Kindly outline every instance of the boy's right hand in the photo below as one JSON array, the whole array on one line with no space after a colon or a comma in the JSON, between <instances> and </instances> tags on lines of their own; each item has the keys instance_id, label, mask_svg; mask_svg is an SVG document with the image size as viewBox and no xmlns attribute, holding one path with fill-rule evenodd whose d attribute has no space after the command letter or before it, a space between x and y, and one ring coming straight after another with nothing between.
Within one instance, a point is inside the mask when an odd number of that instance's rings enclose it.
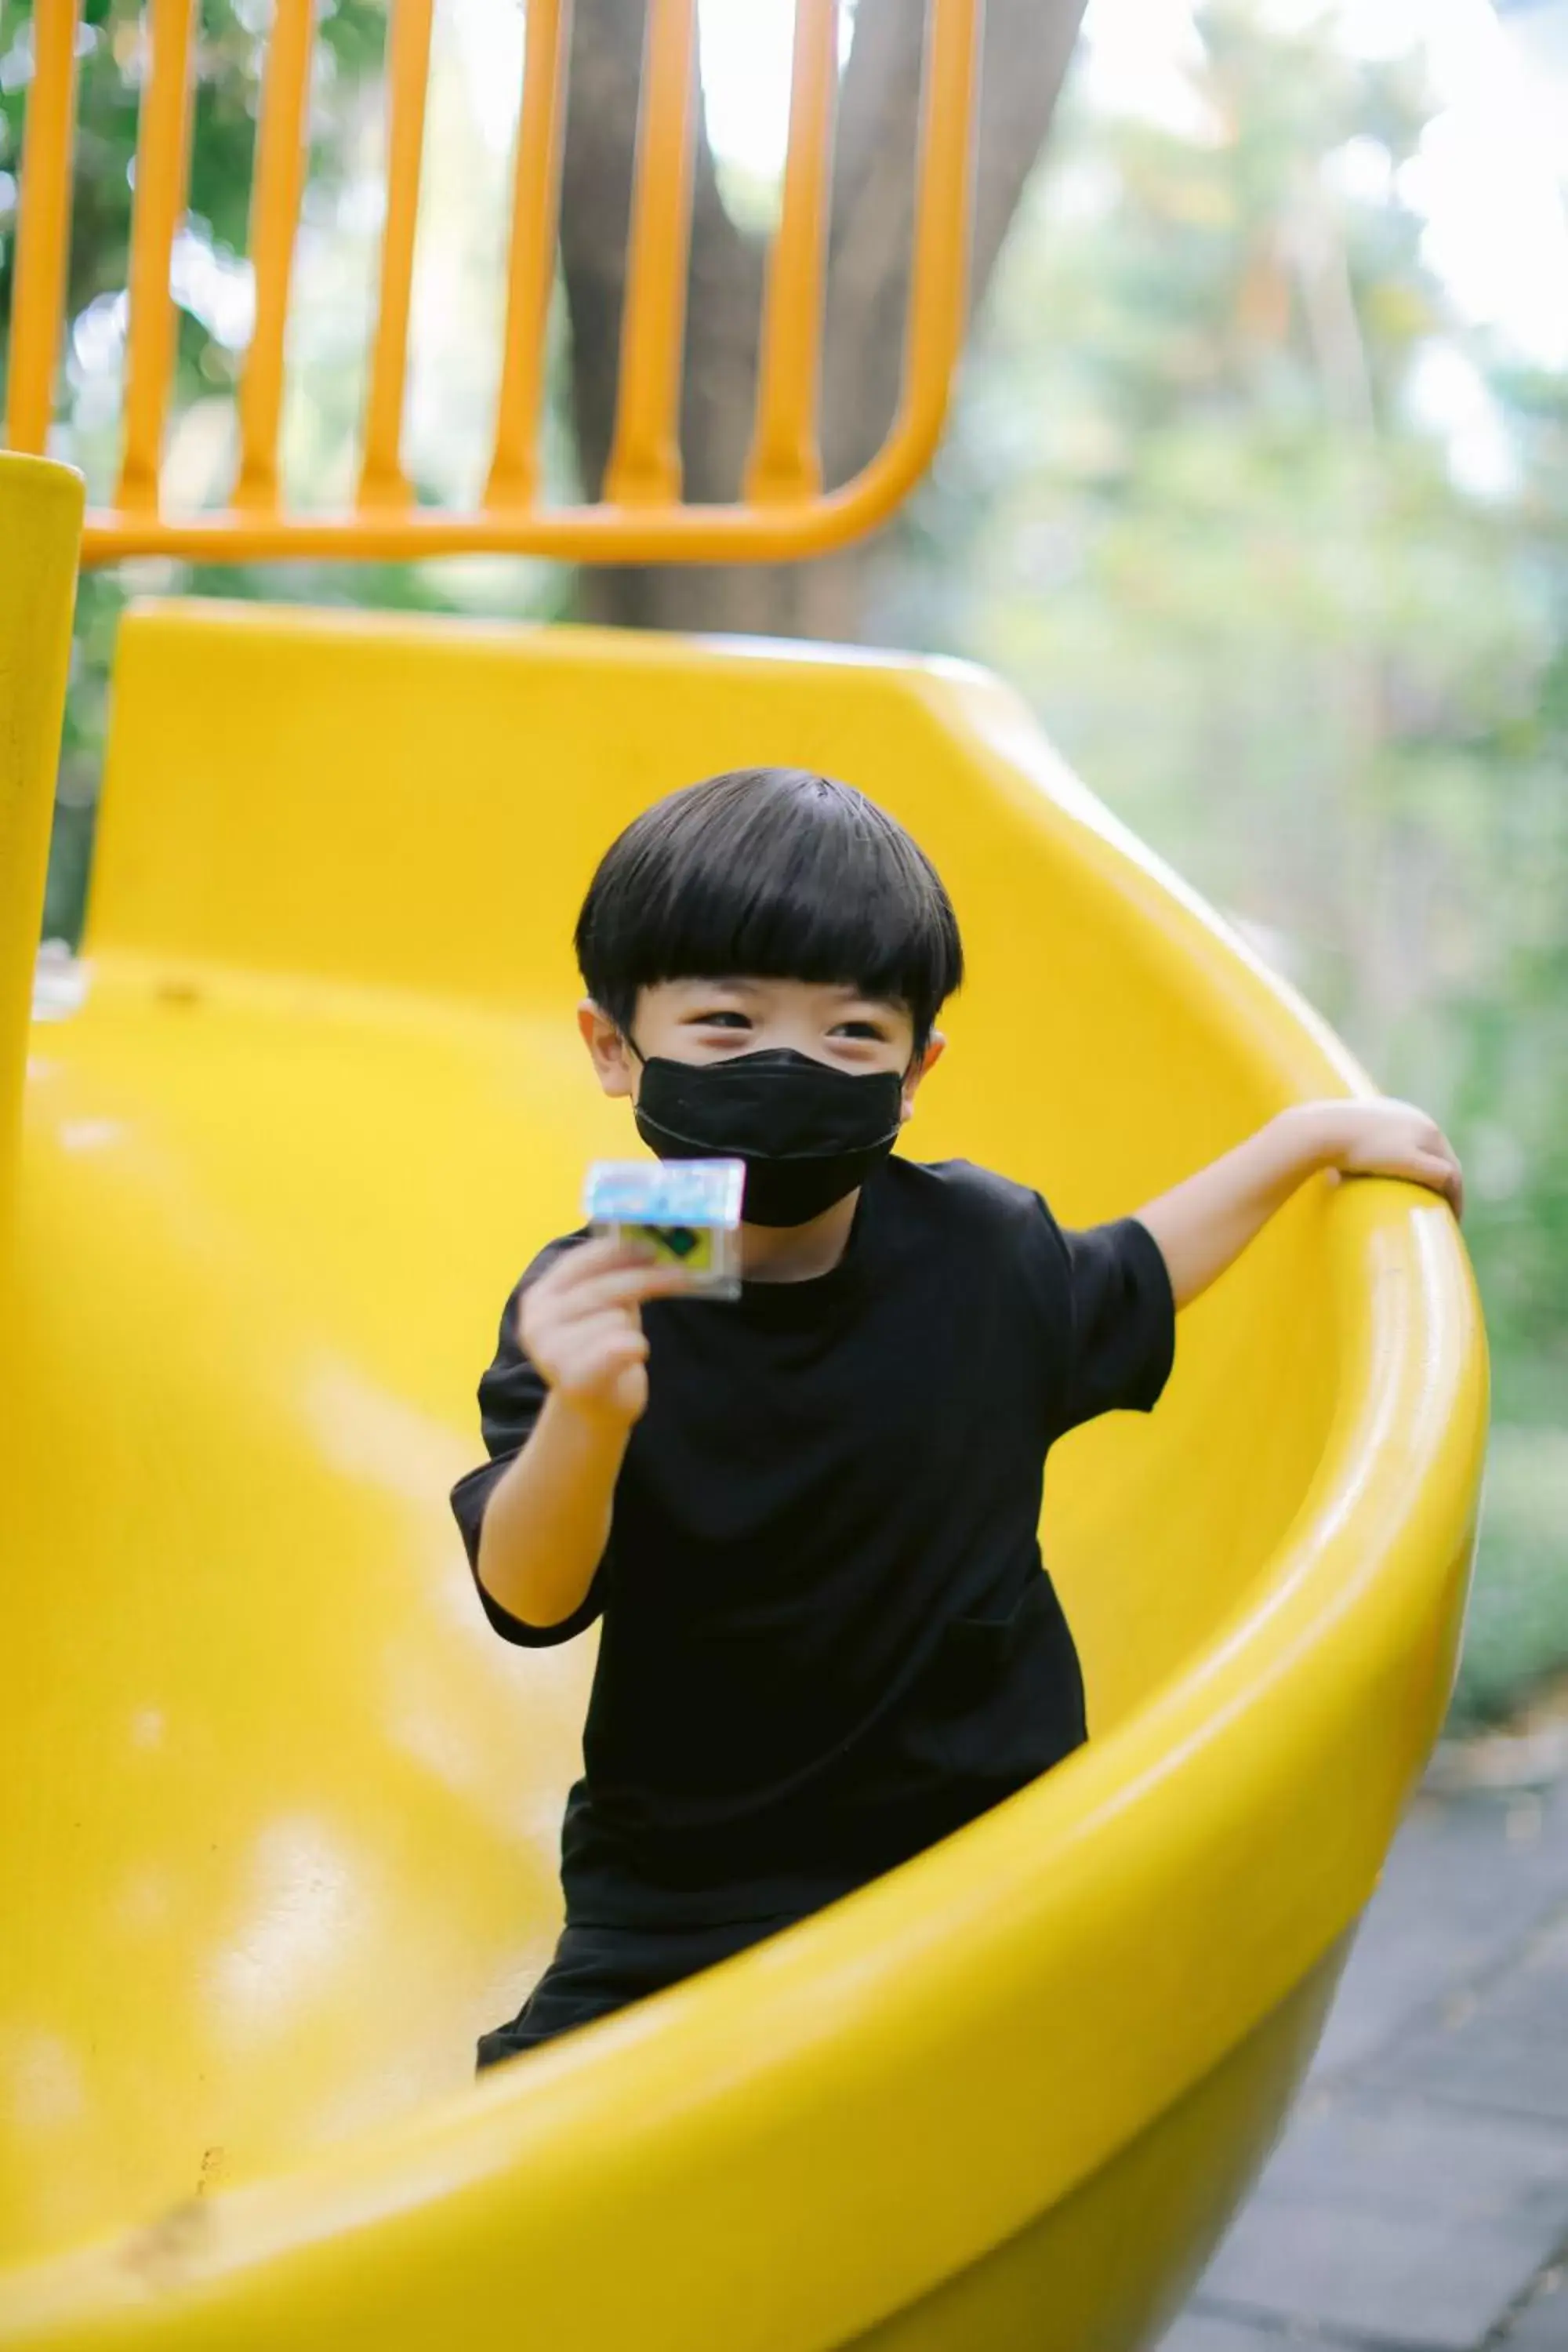
<instances>
[{"instance_id":1,"label":"boy's right hand","mask_svg":"<svg viewBox=\"0 0 1568 2352\"><path fill-rule=\"evenodd\" d=\"M644 1301L689 1290L691 1279L682 1268L658 1262L647 1247L599 1237L567 1250L523 1295L517 1318L520 1342L552 1392L576 1412L628 1429L645 1412L648 1395L647 1364L648 1346L638 1312Z\"/></svg>"}]
</instances>

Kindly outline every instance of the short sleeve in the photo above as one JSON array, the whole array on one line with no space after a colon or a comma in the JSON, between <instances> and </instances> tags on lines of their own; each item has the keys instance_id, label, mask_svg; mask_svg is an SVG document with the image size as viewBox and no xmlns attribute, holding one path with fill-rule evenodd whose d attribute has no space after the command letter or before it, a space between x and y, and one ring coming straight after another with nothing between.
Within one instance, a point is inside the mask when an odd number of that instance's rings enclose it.
<instances>
[{"instance_id":1,"label":"short sleeve","mask_svg":"<svg viewBox=\"0 0 1568 2352\"><path fill-rule=\"evenodd\" d=\"M1152 1411L1168 1381L1175 1354L1175 1303L1164 1257L1149 1229L1134 1217L1077 1232L1063 1231L1070 1283L1072 1337L1062 1429L1071 1429L1111 1410Z\"/></svg>"},{"instance_id":2,"label":"short sleeve","mask_svg":"<svg viewBox=\"0 0 1568 2352\"><path fill-rule=\"evenodd\" d=\"M479 1381L478 1392L482 1436L489 1458L457 1482L449 1496L481 1605L491 1628L505 1640L522 1646L552 1646L567 1641L591 1624L603 1609L605 1562L602 1559L587 1593L573 1614L550 1626L537 1626L517 1618L500 1605L479 1580L478 1566L481 1525L490 1493L531 1433L547 1394L546 1385L517 1338L517 1307L522 1293L566 1244L557 1244L541 1255L511 1292L501 1316L495 1357Z\"/></svg>"}]
</instances>

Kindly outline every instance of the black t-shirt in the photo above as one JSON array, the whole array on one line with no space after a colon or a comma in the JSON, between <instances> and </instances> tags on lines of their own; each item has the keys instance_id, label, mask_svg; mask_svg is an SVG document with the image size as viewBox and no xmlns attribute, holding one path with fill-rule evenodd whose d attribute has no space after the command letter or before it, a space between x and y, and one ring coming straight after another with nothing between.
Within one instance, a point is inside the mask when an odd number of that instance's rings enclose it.
<instances>
[{"instance_id":1,"label":"black t-shirt","mask_svg":"<svg viewBox=\"0 0 1568 2352\"><path fill-rule=\"evenodd\" d=\"M844 1256L826 1275L797 1283L745 1283L740 1300L665 1299L646 1306L650 1403L632 1433L615 1493L609 1540L589 1591L574 1614L548 1628L519 1622L479 1586L489 1622L508 1641L535 1646L563 1641L604 1617L579 1780L569 1796L562 1843L567 1917L574 1923L671 1925L779 1916L816 1908L942 1837L1058 1762L1086 1738L1079 1662L1037 1543L1046 1454L1057 1436L1106 1411L1152 1408L1169 1376L1174 1347L1173 1296L1158 1244L1136 1219L1064 1233L1037 1193L963 1161L923 1166L895 1156L865 1182ZM473 1566L487 1495L531 1431L546 1391L515 1336L517 1297L581 1232L542 1250L507 1301L496 1355L478 1391L489 1462L458 1482L451 1499Z\"/></svg>"}]
</instances>

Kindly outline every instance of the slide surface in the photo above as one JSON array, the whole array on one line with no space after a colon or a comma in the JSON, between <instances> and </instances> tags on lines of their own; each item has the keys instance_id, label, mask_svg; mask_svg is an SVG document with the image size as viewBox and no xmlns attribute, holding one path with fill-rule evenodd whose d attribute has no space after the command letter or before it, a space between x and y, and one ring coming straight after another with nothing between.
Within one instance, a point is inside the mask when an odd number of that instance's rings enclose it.
<instances>
[{"instance_id":1,"label":"slide surface","mask_svg":"<svg viewBox=\"0 0 1568 2352\"><path fill-rule=\"evenodd\" d=\"M952 888L973 968L904 1149L974 1159L1037 1186L1072 1224L1127 1212L1292 1098L1365 1085L1337 1045L1062 771L1010 694L961 666L739 645L175 603L125 621L81 1003L60 992L34 1026L0 1410L6 1933L0 1953L0 2344L88 2347L824 2352L830 2347L1128 2352L1157 2336L1268 2150L1447 1695L1471 1548L1485 1421L1485 1353L1468 1262L1446 1208L1394 1183L1312 1184L1183 1325L1175 1378L1157 1413L1100 1423L1052 1455L1044 1539L1087 1661L1092 1745L963 1834L773 1943L475 2085L473 2037L516 2007L554 1938L558 1811L574 1774L593 1642L523 1654L488 1633L447 1514L447 1486L480 1454L473 1395L510 1284L542 1239L574 1224L584 1162L629 1146L624 1110L599 1097L572 1024L571 919L597 854L634 811L671 786L735 764L811 764L859 783L913 829Z\"/></svg>"}]
</instances>

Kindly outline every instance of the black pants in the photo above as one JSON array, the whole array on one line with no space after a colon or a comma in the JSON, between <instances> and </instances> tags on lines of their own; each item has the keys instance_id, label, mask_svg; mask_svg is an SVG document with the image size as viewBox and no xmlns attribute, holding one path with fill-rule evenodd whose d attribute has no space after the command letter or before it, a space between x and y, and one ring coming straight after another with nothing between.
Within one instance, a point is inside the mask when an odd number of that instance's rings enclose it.
<instances>
[{"instance_id":1,"label":"black pants","mask_svg":"<svg viewBox=\"0 0 1568 2352\"><path fill-rule=\"evenodd\" d=\"M765 1918L676 1929L583 1926L564 1927L551 1962L515 2019L479 2038L477 2073L682 1980L795 1924L795 1914Z\"/></svg>"}]
</instances>

